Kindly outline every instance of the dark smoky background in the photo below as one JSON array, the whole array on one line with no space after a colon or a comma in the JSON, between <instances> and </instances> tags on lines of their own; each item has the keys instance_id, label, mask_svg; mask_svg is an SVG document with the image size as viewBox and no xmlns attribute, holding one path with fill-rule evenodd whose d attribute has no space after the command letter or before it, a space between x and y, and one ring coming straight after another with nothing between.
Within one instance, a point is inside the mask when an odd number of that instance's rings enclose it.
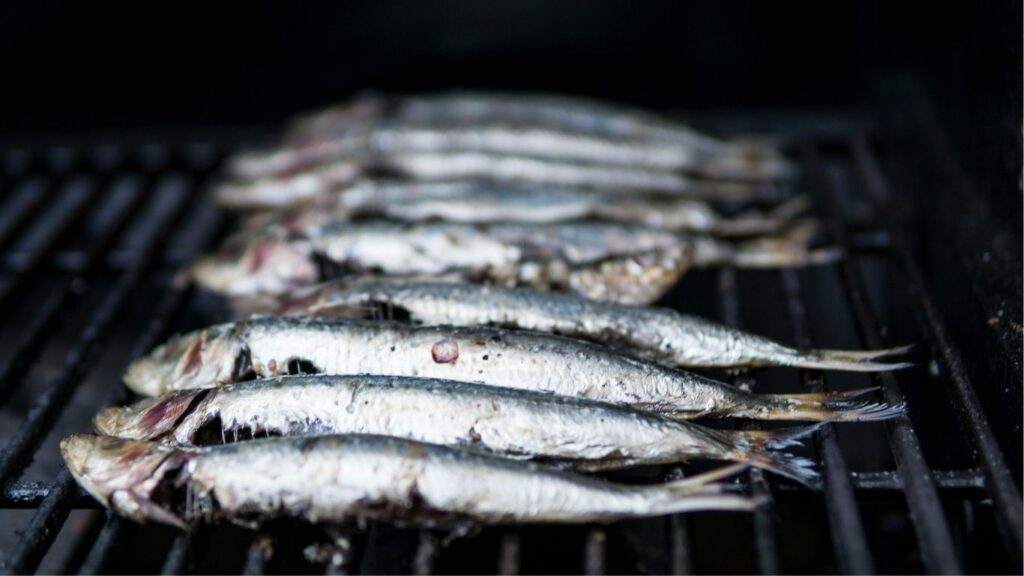
<instances>
[{"instance_id":1,"label":"dark smoky background","mask_svg":"<svg viewBox=\"0 0 1024 576\"><path fill-rule=\"evenodd\" d=\"M269 124L360 90L429 90L465 87L581 93L658 108L715 109L871 108L895 76L908 73L924 80L965 158L977 173L1000 173L998 200L1020 210L1021 78L1021 4L1013 1L887 2L883 0L820 2L759 2L752 0L716 2L628 2L608 0L391 2L101 3L78 1L24 2L6 2L0 11L0 49L4 55L0 124L6 134Z\"/></svg>"}]
</instances>

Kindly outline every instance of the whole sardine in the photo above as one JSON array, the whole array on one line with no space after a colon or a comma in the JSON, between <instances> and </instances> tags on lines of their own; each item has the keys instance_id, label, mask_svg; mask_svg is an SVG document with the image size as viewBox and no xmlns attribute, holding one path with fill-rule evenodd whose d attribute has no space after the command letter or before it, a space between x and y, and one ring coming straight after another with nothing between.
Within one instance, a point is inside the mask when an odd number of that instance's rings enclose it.
<instances>
[{"instance_id":1,"label":"whole sardine","mask_svg":"<svg viewBox=\"0 0 1024 576\"><path fill-rule=\"evenodd\" d=\"M750 212L726 218L707 203L682 198L637 195L633 197L582 188L542 186L480 181L413 182L362 180L333 194L331 198L309 205L302 205L269 218L263 213L249 219L250 226L261 226L296 218L295 212L307 211L353 218L382 217L393 220L417 222L438 221L477 223L511 222L548 223L594 219L685 232L707 233L718 236L745 236L777 232L807 208L807 197L797 197L767 213Z\"/></svg>"},{"instance_id":2,"label":"whole sardine","mask_svg":"<svg viewBox=\"0 0 1024 576\"><path fill-rule=\"evenodd\" d=\"M417 327L406 324L309 317L264 317L236 323L221 324L177 337L132 363L124 378L129 388L149 397L175 390L212 387L251 379L298 373L355 374L425 377L553 393L635 407L683 418L707 416L783 420L877 420L898 414L903 408L850 400L865 391L803 394L754 394L711 379L673 369L583 341L537 333L482 327Z\"/></svg>"},{"instance_id":3,"label":"whole sardine","mask_svg":"<svg viewBox=\"0 0 1024 576\"><path fill-rule=\"evenodd\" d=\"M283 315L331 315L355 318L405 318L419 324L466 326L486 325L551 333L621 347L633 353L670 366L683 367L747 367L776 366L868 372L905 368L912 364L876 362L879 358L906 352L908 347L866 351L830 350L797 350L757 335L669 309L597 301L566 294L540 293L531 290L453 283L388 281L339 281L298 290L278 304L276 310L258 310Z\"/></svg>"},{"instance_id":4,"label":"whole sardine","mask_svg":"<svg viewBox=\"0 0 1024 576\"><path fill-rule=\"evenodd\" d=\"M187 446L266 436L298 436L332 434L378 434L456 447L471 446L515 458L557 459L582 468L612 469L630 466L681 462L692 459L732 460L767 469L805 483L816 477L808 460L766 451L796 444L796 438L809 432L805 429L777 432L717 430L601 402L542 393L440 380L369 375L353 376L290 376L227 385L217 388L175 392L129 406L104 409L93 420L97 433L139 440L157 440Z\"/></svg>"},{"instance_id":5,"label":"whole sardine","mask_svg":"<svg viewBox=\"0 0 1024 576\"><path fill-rule=\"evenodd\" d=\"M392 275L461 274L468 280L509 286L521 285L543 290L568 290L588 297L643 304L659 297L689 268L728 265L754 268L800 266L833 262L839 255L834 249L814 250L807 248L812 226L792 227L781 234L737 243L633 225L593 222L542 224L523 223L479 225L460 223L405 224L383 221L353 221L313 210L301 212L293 221L241 232L227 241L220 251L197 262L192 269L193 278L203 288L230 296L249 296L261 293L278 293L327 278L317 263L330 262L337 268L332 275L375 273Z\"/></svg>"},{"instance_id":6,"label":"whole sardine","mask_svg":"<svg viewBox=\"0 0 1024 576\"><path fill-rule=\"evenodd\" d=\"M186 529L192 522L222 519L252 527L277 518L296 518L315 523L340 524L367 519L430 527L474 523L500 524L524 522L606 522L618 519L703 510L752 510L759 501L736 495L723 494L713 481L738 470L733 467L669 484L632 486L615 484L531 464L432 445L379 436L328 436L292 439L266 439L208 448L177 448L160 444L99 436L73 435L61 441L61 453L73 476L95 498L119 514L140 522L152 521Z\"/></svg>"},{"instance_id":7,"label":"whole sardine","mask_svg":"<svg viewBox=\"0 0 1024 576\"><path fill-rule=\"evenodd\" d=\"M755 183L699 180L675 172L618 165L605 165L479 152L448 151L444 152L408 152L388 154L370 154L354 152L326 163L297 167L281 172L245 180L229 180L217 186L212 195L220 205L231 208L251 208L288 206L300 201L326 197L363 176L381 174L414 181L443 181L461 179L485 179L503 183L519 183L543 186L570 186L590 188L629 196L636 193L656 193L717 202L740 202L759 199L773 199L777 195L773 187Z\"/></svg>"},{"instance_id":8,"label":"whole sardine","mask_svg":"<svg viewBox=\"0 0 1024 576\"><path fill-rule=\"evenodd\" d=\"M722 175L722 158L706 156L689 147L672 142L601 137L543 128L514 126L485 121L471 126L432 127L428 126L396 126L386 122L356 131L351 129L323 140L260 153L249 153L236 161L237 173L264 176L292 173L358 154L398 156L413 153L457 153L464 152L546 159L551 161L629 167L634 169L681 172L704 177ZM741 176L755 180L768 180L788 176L789 165L783 160L774 161L747 159Z\"/></svg>"},{"instance_id":9,"label":"whole sardine","mask_svg":"<svg viewBox=\"0 0 1024 576\"><path fill-rule=\"evenodd\" d=\"M306 115L294 124L287 139L287 148L298 149L385 122L395 126L429 126L438 128L469 127L495 122L515 126L539 128L618 141L627 140L668 144L715 161L702 167L706 173L717 178L788 177L794 170L782 157L775 143L763 140L723 141L699 132L689 127L640 110L579 98L539 94L460 93L396 97L371 96L358 98L320 112ZM266 166L256 164L248 166L253 173Z\"/></svg>"}]
</instances>

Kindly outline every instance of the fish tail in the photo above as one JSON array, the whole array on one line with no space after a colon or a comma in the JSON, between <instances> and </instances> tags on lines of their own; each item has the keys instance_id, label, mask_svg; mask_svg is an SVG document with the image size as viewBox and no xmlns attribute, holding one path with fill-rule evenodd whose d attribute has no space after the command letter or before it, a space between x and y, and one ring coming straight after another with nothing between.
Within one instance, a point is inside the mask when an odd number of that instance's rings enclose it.
<instances>
[{"instance_id":1,"label":"fish tail","mask_svg":"<svg viewBox=\"0 0 1024 576\"><path fill-rule=\"evenodd\" d=\"M648 506L660 513L667 514L700 511L751 511L764 503L763 499L724 493L723 486L718 481L737 474L751 465L746 462L738 462L694 476L656 486L640 488L649 494Z\"/></svg>"},{"instance_id":2,"label":"fish tail","mask_svg":"<svg viewBox=\"0 0 1024 576\"><path fill-rule=\"evenodd\" d=\"M856 400L861 396L877 389L869 388L845 392L824 392L793 394L779 394L759 395L761 405L749 411L748 416L764 420L791 420L853 422L864 422L886 420L904 413L906 409L904 402L893 406L887 403Z\"/></svg>"},{"instance_id":3,"label":"fish tail","mask_svg":"<svg viewBox=\"0 0 1024 576\"><path fill-rule=\"evenodd\" d=\"M802 352L793 350L790 355L790 360L787 364L798 368L832 370L841 370L857 372L871 372L895 370L911 367L915 364L908 362L879 362L878 359L907 353L912 349L912 345L884 349L859 351L819 349Z\"/></svg>"},{"instance_id":4,"label":"fish tail","mask_svg":"<svg viewBox=\"0 0 1024 576\"><path fill-rule=\"evenodd\" d=\"M736 244L722 243L703 244L705 264L723 264L749 269L797 267L829 264L837 261L843 256L843 251L836 247L811 248L810 243L817 230L817 223L813 220L790 221L786 227L779 233L750 240Z\"/></svg>"},{"instance_id":5,"label":"fish tail","mask_svg":"<svg viewBox=\"0 0 1024 576\"><path fill-rule=\"evenodd\" d=\"M736 431L735 433L749 443L747 449L736 454L736 458L749 462L752 466L770 471L810 487L814 487L814 481L819 477L812 460L790 454L774 452L783 449L803 445L803 440L818 431L826 422L822 422L812 425L779 430L760 430Z\"/></svg>"},{"instance_id":6,"label":"fish tail","mask_svg":"<svg viewBox=\"0 0 1024 576\"><path fill-rule=\"evenodd\" d=\"M845 350L814 349L803 351L783 346L768 340L750 338L747 346L751 360L749 364L759 366L765 365L784 366L808 369L849 371L856 372L872 372L902 369L913 366L911 362L881 362L877 360L906 353L914 346L902 346L884 349L859 351Z\"/></svg>"}]
</instances>

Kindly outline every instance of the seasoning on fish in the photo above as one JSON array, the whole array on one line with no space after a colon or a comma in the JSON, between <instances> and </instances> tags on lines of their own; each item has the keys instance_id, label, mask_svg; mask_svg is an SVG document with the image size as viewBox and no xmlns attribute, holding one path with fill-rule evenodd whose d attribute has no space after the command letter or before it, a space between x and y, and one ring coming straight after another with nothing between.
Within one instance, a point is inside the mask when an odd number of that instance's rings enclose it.
<instances>
[{"instance_id":1,"label":"seasoning on fish","mask_svg":"<svg viewBox=\"0 0 1024 576\"><path fill-rule=\"evenodd\" d=\"M410 282L383 279L375 281L335 281L299 290L279 304L272 312L281 315L328 315L355 318L402 318L418 324L467 326L484 325L544 332L588 340L624 349L662 364L679 367L752 367L775 366L867 372L905 368L913 364L879 362L880 358L907 352L909 347L864 351L832 350L798 350L741 330L665 308L638 306L598 301L567 294L542 293L525 289L424 281Z\"/></svg>"},{"instance_id":2,"label":"seasoning on fish","mask_svg":"<svg viewBox=\"0 0 1024 576\"><path fill-rule=\"evenodd\" d=\"M264 226L291 219L306 211L343 218L361 218L378 217L409 222L438 221L477 223L511 222L548 223L594 219L685 232L697 232L720 236L745 236L777 232L794 221L808 206L807 197L796 197L768 212L748 212L732 217L725 217L706 203L682 198L637 195L633 197L583 188L540 186L472 180L437 182L417 182L362 180L339 191L329 199L310 204L302 204L282 213L257 214L245 222L248 227Z\"/></svg>"},{"instance_id":3,"label":"seasoning on fish","mask_svg":"<svg viewBox=\"0 0 1024 576\"><path fill-rule=\"evenodd\" d=\"M637 465L676 463L693 459L733 460L764 468L805 483L817 477L809 460L770 451L799 443L796 439L811 432L806 428L774 432L718 430L606 403L542 393L440 380L369 375L353 376L316 375L283 377L232 384L213 389L179 391L128 406L104 409L93 421L97 433L139 440L158 440L184 446L222 443L261 436L299 436L333 434L378 434L455 447L470 446L516 458L557 459L581 468L611 469Z\"/></svg>"},{"instance_id":4,"label":"seasoning on fish","mask_svg":"<svg viewBox=\"0 0 1024 576\"><path fill-rule=\"evenodd\" d=\"M474 523L501 524L525 522L607 522L623 518L654 516L701 510L752 510L759 500L723 493L715 481L743 468L735 465L677 482L643 486L615 484L523 462L393 438L374 436L334 436L265 439L207 448L185 448L101 436L73 435L61 441L61 453L74 478L93 496L116 513L136 521L167 524L184 529L198 521L225 520L251 527L279 518L295 518L314 523L339 524L366 519L429 527Z\"/></svg>"},{"instance_id":5,"label":"seasoning on fish","mask_svg":"<svg viewBox=\"0 0 1024 576\"><path fill-rule=\"evenodd\" d=\"M519 183L546 186L570 186L590 188L627 196L639 193L657 193L716 202L738 202L762 199L770 200L777 196L776 188L759 183L699 180L675 172L616 165L591 164L521 156L502 155L479 152L408 152L397 154L369 154L354 152L326 163L247 180L228 180L214 190L214 199L221 205L231 208L248 208L288 206L304 200L326 198L363 176L382 174L413 181L442 181L462 179L486 179L504 183Z\"/></svg>"},{"instance_id":6,"label":"seasoning on fish","mask_svg":"<svg viewBox=\"0 0 1024 576\"><path fill-rule=\"evenodd\" d=\"M809 249L813 223L791 227L778 235L733 242L632 225L595 222L543 224L522 223L479 225L460 223L428 223L406 224L383 221L352 221L316 211L304 211L285 224L245 230L228 239L220 251L197 262L191 273L201 287L230 296L249 296L260 293L277 293L325 279L317 263L328 262L336 266L338 275L373 273L392 275L461 274L468 280L508 286L521 285L543 290L569 291L589 297L644 304L661 296L688 268L727 265L747 268L802 266L834 262L840 254L834 249Z\"/></svg>"},{"instance_id":7,"label":"seasoning on fish","mask_svg":"<svg viewBox=\"0 0 1024 576\"><path fill-rule=\"evenodd\" d=\"M604 347L558 336L485 327L419 327L406 324L311 317L262 317L242 322L223 324L176 337L130 365L124 379L128 387L142 395L155 396L174 390L206 388L252 379L299 373L358 374L425 377L560 394L646 409L684 419L708 416L771 420L852 421L885 419L900 413L904 407L855 401L866 391L793 394L754 394L702 376L679 371Z\"/></svg>"}]
</instances>

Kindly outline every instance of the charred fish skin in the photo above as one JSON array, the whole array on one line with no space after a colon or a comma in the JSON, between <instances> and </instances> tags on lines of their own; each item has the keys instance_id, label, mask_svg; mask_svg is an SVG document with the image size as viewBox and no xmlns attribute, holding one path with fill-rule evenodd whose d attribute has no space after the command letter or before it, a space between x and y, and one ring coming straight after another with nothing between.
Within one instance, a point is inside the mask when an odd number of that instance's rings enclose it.
<instances>
[{"instance_id":1,"label":"charred fish skin","mask_svg":"<svg viewBox=\"0 0 1024 576\"><path fill-rule=\"evenodd\" d=\"M264 317L236 323L223 324L181 336L132 363L124 378L129 388L143 395L153 396L174 390L215 387L248 379L298 373L359 374L425 377L536 391L597 400L665 413L674 417L729 416L762 419L819 420L858 420L887 418L902 411L902 407L851 401L851 397L864 392L778 395L756 395L704 377L679 371L593 344L552 335L481 327L419 327L398 323L298 317Z\"/></svg>"},{"instance_id":2,"label":"charred fish skin","mask_svg":"<svg viewBox=\"0 0 1024 576\"><path fill-rule=\"evenodd\" d=\"M303 290L290 303L287 299L273 312L286 315L341 315L353 317L400 313L419 324L467 326L485 325L550 333L621 347L640 356L674 367L752 367L777 366L858 371L880 371L909 367L909 363L888 363L877 360L886 356L906 352L906 347L872 351L812 350L802 352L757 335L673 310L594 300L566 294L542 293L525 289L449 283L395 281L337 282Z\"/></svg>"},{"instance_id":3,"label":"charred fish skin","mask_svg":"<svg viewBox=\"0 0 1024 576\"><path fill-rule=\"evenodd\" d=\"M469 446L516 459L556 459L572 465L594 462L603 469L686 461L695 458L738 461L769 469L805 483L816 478L809 461L767 451L794 444L794 438L807 433L801 430L755 438L743 432L721 431L605 403L541 393L438 380L376 376L288 376L236 384L213 389L178 392L125 407L107 408L93 420L97 433L137 440L156 440L189 447L204 441L200 432L217 427L221 444L240 437L321 435L328 434L377 434L448 446Z\"/></svg>"},{"instance_id":4,"label":"charred fish skin","mask_svg":"<svg viewBox=\"0 0 1024 576\"><path fill-rule=\"evenodd\" d=\"M724 494L711 481L724 475L719 473L674 484L647 486L622 486L529 464L431 445L378 436L328 436L294 439L265 439L203 449L174 448L152 443L76 434L61 442L62 454L75 479L100 501L120 514L141 522L154 521L184 528L197 521L222 519L249 526L282 517L299 518L315 523L340 524L363 518L429 527L467 521L494 524L526 522L607 522L623 518L653 516L696 510L751 510L759 503L746 497ZM182 505L167 496L168 489L186 495Z\"/></svg>"}]
</instances>

